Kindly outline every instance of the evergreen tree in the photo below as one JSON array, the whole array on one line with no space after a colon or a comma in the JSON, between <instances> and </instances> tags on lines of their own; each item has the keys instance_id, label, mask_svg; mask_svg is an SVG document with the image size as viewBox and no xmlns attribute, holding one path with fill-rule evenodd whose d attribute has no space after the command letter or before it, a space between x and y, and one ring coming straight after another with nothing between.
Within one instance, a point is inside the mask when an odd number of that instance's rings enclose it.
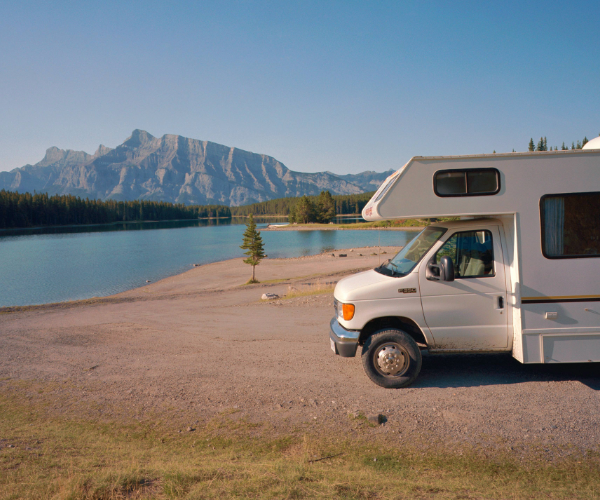
<instances>
[{"instance_id":1,"label":"evergreen tree","mask_svg":"<svg viewBox=\"0 0 600 500\"><path fill-rule=\"evenodd\" d=\"M335 202L330 192L328 191L321 191L316 204L316 214L317 222L326 223L330 222L334 218L336 214L335 206Z\"/></svg>"},{"instance_id":2,"label":"evergreen tree","mask_svg":"<svg viewBox=\"0 0 600 500\"><path fill-rule=\"evenodd\" d=\"M583 140L581 145L583 149L583 145L584 147L586 143L589 142L586 136L585 136Z\"/></svg>"},{"instance_id":3,"label":"evergreen tree","mask_svg":"<svg viewBox=\"0 0 600 500\"><path fill-rule=\"evenodd\" d=\"M293 223L297 222L296 217L296 208L297 207L293 206L289 209L288 221L289 223Z\"/></svg>"},{"instance_id":4,"label":"evergreen tree","mask_svg":"<svg viewBox=\"0 0 600 500\"><path fill-rule=\"evenodd\" d=\"M574 150L575 149L575 145L573 141L572 144L571 150Z\"/></svg>"},{"instance_id":5,"label":"evergreen tree","mask_svg":"<svg viewBox=\"0 0 600 500\"><path fill-rule=\"evenodd\" d=\"M563 141L562 145L561 150L568 150L568 147L566 147L564 141Z\"/></svg>"},{"instance_id":6,"label":"evergreen tree","mask_svg":"<svg viewBox=\"0 0 600 500\"><path fill-rule=\"evenodd\" d=\"M528 151L535 151L535 146L532 138L531 137L528 147Z\"/></svg>"},{"instance_id":7,"label":"evergreen tree","mask_svg":"<svg viewBox=\"0 0 600 500\"><path fill-rule=\"evenodd\" d=\"M543 151L548 151L547 139L546 136L544 136L543 143L544 148Z\"/></svg>"},{"instance_id":8,"label":"evergreen tree","mask_svg":"<svg viewBox=\"0 0 600 500\"><path fill-rule=\"evenodd\" d=\"M256 228L256 223L254 222L253 215L250 214L243 237L243 244L239 247L247 251L243 253L249 256L243 262L252 266L252 276L248 283L259 283L255 278L255 268L265 256L262 238Z\"/></svg>"},{"instance_id":9,"label":"evergreen tree","mask_svg":"<svg viewBox=\"0 0 600 500\"><path fill-rule=\"evenodd\" d=\"M542 136L538 142L537 147L536 151L545 151L545 148L544 139Z\"/></svg>"},{"instance_id":10,"label":"evergreen tree","mask_svg":"<svg viewBox=\"0 0 600 500\"><path fill-rule=\"evenodd\" d=\"M577 141L576 149L581 149L582 147L580 141Z\"/></svg>"},{"instance_id":11,"label":"evergreen tree","mask_svg":"<svg viewBox=\"0 0 600 500\"><path fill-rule=\"evenodd\" d=\"M295 218L296 222L305 224L310 222L314 222L316 218L315 215L315 209L314 205L310 199L306 196L302 196L298 202L295 208L296 212Z\"/></svg>"}]
</instances>

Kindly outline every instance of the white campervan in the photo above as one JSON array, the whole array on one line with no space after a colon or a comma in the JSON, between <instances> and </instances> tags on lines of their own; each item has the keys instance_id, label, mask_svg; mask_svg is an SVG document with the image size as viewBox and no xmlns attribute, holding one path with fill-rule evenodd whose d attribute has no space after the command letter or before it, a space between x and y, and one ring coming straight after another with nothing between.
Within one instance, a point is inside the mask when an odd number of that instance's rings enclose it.
<instances>
[{"instance_id":1,"label":"white campervan","mask_svg":"<svg viewBox=\"0 0 600 500\"><path fill-rule=\"evenodd\" d=\"M371 380L382 387L403 387L414 381L421 368L421 348L434 352L509 352L522 363L600 362L600 136L580 150L442 157L415 157L384 182L363 210L363 217L369 221L412 218L455 218L453 222L437 222L424 229L393 258L378 268L342 279L335 288L335 316L331 321L331 349L343 357L353 357L360 344L364 368Z\"/></svg>"}]
</instances>

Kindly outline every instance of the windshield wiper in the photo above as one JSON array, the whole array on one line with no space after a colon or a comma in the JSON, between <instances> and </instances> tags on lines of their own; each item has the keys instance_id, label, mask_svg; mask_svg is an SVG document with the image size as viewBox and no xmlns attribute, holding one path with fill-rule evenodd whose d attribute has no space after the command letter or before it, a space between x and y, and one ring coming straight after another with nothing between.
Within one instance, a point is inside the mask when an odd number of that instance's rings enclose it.
<instances>
[{"instance_id":1,"label":"windshield wiper","mask_svg":"<svg viewBox=\"0 0 600 500\"><path fill-rule=\"evenodd\" d=\"M387 261L375 268L376 271L386 275L396 276L404 276L404 274L398 271L397 265L392 262L390 258ZM392 266L390 268L388 264Z\"/></svg>"},{"instance_id":2,"label":"windshield wiper","mask_svg":"<svg viewBox=\"0 0 600 500\"><path fill-rule=\"evenodd\" d=\"M402 274L398 269L397 265L393 263L393 262L390 258L389 263L389 265L394 267L395 271L393 269L392 271L397 273L398 275L402 275Z\"/></svg>"}]
</instances>

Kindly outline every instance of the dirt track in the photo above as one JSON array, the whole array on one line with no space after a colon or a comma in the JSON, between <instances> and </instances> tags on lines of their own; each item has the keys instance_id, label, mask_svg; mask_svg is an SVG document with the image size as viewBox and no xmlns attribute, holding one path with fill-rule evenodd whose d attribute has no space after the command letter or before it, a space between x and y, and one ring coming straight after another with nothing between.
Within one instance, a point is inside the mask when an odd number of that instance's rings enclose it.
<instances>
[{"instance_id":1,"label":"dirt track","mask_svg":"<svg viewBox=\"0 0 600 500\"><path fill-rule=\"evenodd\" d=\"M185 425L201 422L225 411L255 422L271 422L275 429L308 428L343 434L353 430L348 412L383 413L388 423L368 431L395 441L420 440L454 443L470 442L503 447L537 444L550 448L573 445L578 449L596 448L599 441L600 365L524 366L507 355L433 356L425 354L421 376L411 388L387 391L372 384L363 373L360 357L345 360L329 351L328 326L332 313L332 295L317 295L263 303L259 297L266 291L284 294L290 284L337 280L346 273L376 266L378 258L365 249L352 251L346 259L327 255L294 259L268 259L257 268L258 279L285 281L241 287L250 270L238 260L207 265L165 280L97 302L71 304L0 314L0 391L14 391L20 381L34 384L36 389L19 389L24 397L55 401L50 410L105 419L133 416L137 418L168 418Z\"/></svg>"}]
</instances>

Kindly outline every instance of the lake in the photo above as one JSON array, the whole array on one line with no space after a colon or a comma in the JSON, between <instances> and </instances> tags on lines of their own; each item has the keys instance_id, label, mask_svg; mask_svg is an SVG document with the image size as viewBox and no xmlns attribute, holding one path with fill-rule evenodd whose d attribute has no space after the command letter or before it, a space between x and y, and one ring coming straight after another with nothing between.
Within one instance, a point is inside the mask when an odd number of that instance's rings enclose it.
<instances>
[{"instance_id":1,"label":"lake","mask_svg":"<svg viewBox=\"0 0 600 500\"><path fill-rule=\"evenodd\" d=\"M148 223L133 223L91 226L81 226L0 232L0 306L31 305L106 296L144 285L148 279L153 282L188 270L195 264L204 264L244 256L240 246L245 228L245 220L227 220L172 221ZM336 248L348 248L377 245L379 235L383 246L403 246L417 233L410 231L344 230L340 231L315 230L311 231L266 231L262 233L266 254L273 258L312 255ZM258 229L267 225L259 220Z\"/></svg>"}]
</instances>

